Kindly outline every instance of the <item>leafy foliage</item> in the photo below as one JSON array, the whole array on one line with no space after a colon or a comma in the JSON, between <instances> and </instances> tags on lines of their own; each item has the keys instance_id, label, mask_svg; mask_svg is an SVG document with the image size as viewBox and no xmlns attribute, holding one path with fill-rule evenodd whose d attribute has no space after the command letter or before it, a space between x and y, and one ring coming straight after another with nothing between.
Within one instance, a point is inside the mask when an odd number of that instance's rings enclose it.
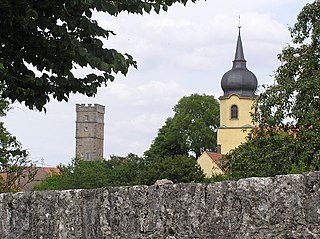
<instances>
[{"instance_id":1,"label":"leafy foliage","mask_svg":"<svg viewBox=\"0 0 320 239\"><path fill-rule=\"evenodd\" d=\"M226 163L226 168L229 178L236 179L257 176L263 177L268 176L273 176L281 174L298 173L314 170L320 165L316 159L306 165L303 155L304 153L301 149L298 140L293 132L285 132L280 129L271 129L265 130L258 129L248 136L248 141L226 155L223 159Z\"/></svg>"},{"instance_id":2,"label":"leafy foliage","mask_svg":"<svg viewBox=\"0 0 320 239\"><path fill-rule=\"evenodd\" d=\"M34 190L42 190L46 189L57 190L71 189L82 188L88 188L103 187L107 176L107 169L103 161L93 161L91 162L75 159L68 165L59 165L60 174L56 174L48 175L41 183L41 184L36 186Z\"/></svg>"},{"instance_id":3,"label":"leafy foliage","mask_svg":"<svg viewBox=\"0 0 320 239\"><path fill-rule=\"evenodd\" d=\"M179 182L183 182L200 181L204 180L204 176L201 170L194 160L186 157L170 158L145 158L139 157L133 154L130 154L126 157L112 156L110 160L104 161L86 161L75 159L69 164L65 166L61 164L59 167L61 175L55 174L44 179L40 185L36 186L34 190L44 190L53 189L57 190L83 188L95 188L109 186L126 186L144 184L149 185L154 184L156 180L166 178L178 183Z\"/></svg>"},{"instance_id":4,"label":"leafy foliage","mask_svg":"<svg viewBox=\"0 0 320 239\"><path fill-rule=\"evenodd\" d=\"M154 140L148 151L144 152L146 156L156 156L169 157L167 156L175 157L179 155L188 155L188 148L186 144L186 140L182 132L180 131L178 123L174 118L168 118L165 123L165 125L160 128L157 136Z\"/></svg>"},{"instance_id":5,"label":"leafy foliage","mask_svg":"<svg viewBox=\"0 0 320 239\"><path fill-rule=\"evenodd\" d=\"M167 119L164 126L159 129L157 137L154 140L149 150L144 153L148 156L157 155L163 157L175 157L179 155L194 155L197 159L205 149L206 150L214 151L216 146L216 129L219 124L219 103L213 96L193 94L190 96L186 96L181 99L173 109L175 113L173 117Z\"/></svg>"},{"instance_id":6,"label":"leafy foliage","mask_svg":"<svg viewBox=\"0 0 320 239\"><path fill-rule=\"evenodd\" d=\"M114 32L102 29L92 17L93 11L102 11L116 17L121 12L134 13L138 14L149 13L153 10L158 13L162 10L166 11L174 2L186 4L188 0L122 0L118 1L102 0L72 0L68 1L46 0L37 1L21 0L3 0L0 4L0 23L1 27L0 38L0 81L5 87L2 93L2 98L8 98L14 101L24 102L31 109L36 108L41 111L51 95L59 101L67 101L70 93L80 93L89 96L95 95L98 87L114 79L114 74L119 73L126 75L130 66L136 67L136 63L129 54L122 54L115 50L103 47L102 39L110 37ZM90 67L102 73L91 73L81 78L75 76L73 72L76 67ZM35 68L39 74L35 73ZM195 2L195 0L188 1Z\"/></svg>"},{"instance_id":7,"label":"leafy foliage","mask_svg":"<svg viewBox=\"0 0 320 239\"><path fill-rule=\"evenodd\" d=\"M32 161L28 159L28 155L27 151L22 148L21 143L17 141L16 137L12 135L8 132L4 126L3 122L0 122L0 181L0 192L13 192L20 191L22 187L33 180L35 176L36 172L36 168L33 166ZM0 113L3 117L9 108L9 104L6 100L0 99Z\"/></svg>"},{"instance_id":8,"label":"leafy foliage","mask_svg":"<svg viewBox=\"0 0 320 239\"><path fill-rule=\"evenodd\" d=\"M293 46L288 46L283 49L282 53L278 56L282 64L278 69L275 76L275 85L268 88L267 91L261 94L256 103L257 112L255 116L256 121L263 127L275 126L279 126L283 128L289 128L286 126L293 126L306 129L310 126L318 126L319 120L320 98L319 100L320 92L320 76L319 60L320 48L319 44L320 32L319 26L320 22L320 3L316 1L312 4L307 4L298 16L298 22L290 29L293 43L297 44Z\"/></svg>"},{"instance_id":9,"label":"leafy foliage","mask_svg":"<svg viewBox=\"0 0 320 239\"><path fill-rule=\"evenodd\" d=\"M319 65L320 49L320 1L315 1L314 3L306 5L297 17L297 23L290 29L293 45L286 46L278 57L281 62L281 66L277 69L275 77L275 85L270 86L267 90L258 97L255 103L255 111L254 120L259 123L259 128L254 137L250 136L247 143L243 144L226 156L227 164L229 172L233 178L237 178L253 176L272 176L277 174L294 173L299 173L312 170L318 170L320 162L320 123L319 119L320 113L320 69Z\"/></svg>"},{"instance_id":10,"label":"leafy foliage","mask_svg":"<svg viewBox=\"0 0 320 239\"><path fill-rule=\"evenodd\" d=\"M183 182L185 183L194 181L195 182L201 182L205 180L204 175L200 167L193 158L190 158L186 156L179 156L172 158L173 157L146 158L147 164L144 168L139 175L139 181L143 184L149 185L155 183L159 179L169 179L175 183L179 183Z\"/></svg>"}]
</instances>

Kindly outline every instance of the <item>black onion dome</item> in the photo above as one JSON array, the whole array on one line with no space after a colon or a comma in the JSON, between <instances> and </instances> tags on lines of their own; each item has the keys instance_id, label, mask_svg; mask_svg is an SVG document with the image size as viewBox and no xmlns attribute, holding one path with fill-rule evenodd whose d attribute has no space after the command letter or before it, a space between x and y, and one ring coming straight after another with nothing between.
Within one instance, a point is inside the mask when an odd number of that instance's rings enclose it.
<instances>
[{"instance_id":1,"label":"black onion dome","mask_svg":"<svg viewBox=\"0 0 320 239\"><path fill-rule=\"evenodd\" d=\"M250 71L246 67L246 61L244 57L243 49L242 44L240 32L240 27L239 32L236 50L235 57L232 69L225 73L222 78L221 82L221 86L224 92L224 97L227 97L233 94L237 94L241 97L250 97L254 96L255 90L256 92L258 82L256 76Z\"/></svg>"}]
</instances>

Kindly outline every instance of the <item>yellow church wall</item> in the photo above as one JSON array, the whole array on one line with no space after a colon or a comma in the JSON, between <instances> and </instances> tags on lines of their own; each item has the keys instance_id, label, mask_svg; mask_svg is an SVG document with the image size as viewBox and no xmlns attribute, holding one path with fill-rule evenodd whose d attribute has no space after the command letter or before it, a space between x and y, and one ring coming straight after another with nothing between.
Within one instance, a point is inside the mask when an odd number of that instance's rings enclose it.
<instances>
[{"instance_id":1,"label":"yellow church wall","mask_svg":"<svg viewBox=\"0 0 320 239\"><path fill-rule=\"evenodd\" d=\"M227 154L230 150L234 149L246 141L246 137L252 128L219 128L218 131L218 136L217 141L221 148L221 154Z\"/></svg>"},{"instance_id":2,"label":"yellow church wall","mask_svg":"<svg viewBox=\"0 0 320 239\"><path fill-rule=\"evenodd\" d=\"M252 128L253 126L251 115L252 109L253 98L247 97L240 97L237 95L232 95L229 97L220 97L220 126L218 129L217 141L221 148L221 153L224 154L237 147L246 140L246 137ZM231 119L231 107L235 104L238 108L238 119Z\"/></svg>"},{"instance_id":3,"label":"yellow church wall","mask_svg":"<svg viewBox=\"0 0 320 239\"><path fill-rule=\"evenodd\" d=\"M220 126L235 127L243 126L248 124L252 124L251 115L250 115L253 99L248 97L249 98L240 98L236 95L233 95L228 98L220 98ZM235 104L238 108L238 119L231 119L231 106Z\"/></svg>"},{"instance_id":4,"label":"yellow church wall","mask_svg":"<svg viewBox=\"0 0 320 239\"><path fill-rule=\"evenodd\" d=\"M224 174L224 173L215 162L211 159L209 155L204 152L197 160L197 162L203 171L206 177L209 178L213 176L211 175L217 175Z\"/></svg>"}]
</instances>

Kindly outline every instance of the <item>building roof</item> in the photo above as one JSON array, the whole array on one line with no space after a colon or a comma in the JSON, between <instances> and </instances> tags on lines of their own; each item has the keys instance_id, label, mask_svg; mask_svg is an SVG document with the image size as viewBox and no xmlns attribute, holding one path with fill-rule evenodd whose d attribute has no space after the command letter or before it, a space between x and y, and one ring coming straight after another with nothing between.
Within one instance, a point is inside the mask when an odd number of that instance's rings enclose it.
<instances>
[{"instance_id":1,"label":"building roof","mask_svg":"<svg viewBox=\"0 0 320 239\"><path fill-rule=\"evenodd\" d=\"M42 170L44 172L48 174L50 173L51 174L53 172L57 174L60 174L60 172L59 168L55 167L42 167L38 168L38 170Z\"/></svg>"},{"instance_id":2,"label":"building roof","mask_svg":"<svg viewBox=\"0 0 320 239\"><path fill-rule=\"evenodd\" d=\"M232 69L225 73L222 78L221 82L221 86L224 92L223 97L227 97L233 94L235 94L241 97L251 97L255 96L255 92L257 88L258 82L256 76L252 72L247 69L246 65L246 61L244 57L244 53L242 43L240 31L240 26L239 31L236 49L235 56Z\"/></svg>"},{"instance_id":3,"label":"building roof","mask_svg":"<svg viewBox=\"0 0 320 239\"><path fill-rule=\"evenodd\" d=\"M212 159L214 163L216 163L218 167L221 167L222 165L222 160L221 162L222 154L219 153L206 151L205 153Z\"/></svg>"},{"instance_id":4,"label":"building roof","mask_svg":"<svg viewBox=\"0 0 320 239\"><path fill-rule=\"evenodd\" d=\"M2 172L1 171L0 176L3 180L4 181L8 180L7 179L7 173L6 172Z\"/></svg>"},{"instance_id":5,"label":"building roof","mask_svg":"<svg viewBox=\"0 0 320 239\"><path fill-rule=\"evenodd\" d=\"M46 177L49 175L52 175L53 173L60 174L60 172L59 168L53 167L35 167L37 168L37 172L35 176L33 181L29 182L27 182L25 178L21 177L18 185L21 189L21 191L31 191L33 187L34 187L38 184ZM6 172L1 172L0 175L4 181L6 181L8 176ZM30 173L30 169L28 168L26 168L23 172L24 176L26 176Z\"/></svg>"}]
</instances>

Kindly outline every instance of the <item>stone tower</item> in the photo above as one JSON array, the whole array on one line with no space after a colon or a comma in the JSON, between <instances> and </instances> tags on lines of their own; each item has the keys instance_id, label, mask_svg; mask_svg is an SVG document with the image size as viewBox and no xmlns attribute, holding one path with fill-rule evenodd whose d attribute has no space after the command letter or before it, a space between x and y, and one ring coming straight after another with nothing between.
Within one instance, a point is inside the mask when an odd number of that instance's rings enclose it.
<instances>
[{"instance_id":1,"label":"stone tower","mask_svg":"<svg viewBox=\"0 0 320 239\"><path fill-rule=\"evenodd\" d=\"M235 57L232 69L224 74L221 81L221 86L224 92L223 96L219 97L220 103L220 126L218 129L218 152L224 154L235 148L245 141L245 139L249 131L254 127L250 116L253 101L256 96L255 93L258 84L256 76L252 72L247 69L242 44L240 32L240 26L236 49Z\"/></svg>"},{"instance_id":2,"label":"stone tower","mask_svg":"<svg viewBox=\"0 0 320 239\"><path fill-rule=\"evenodd\" d=\"M104 140L104 120L105 106L97 104L92 105L90 104L87 105L83 104L77 104L76 107L76 157L80 158L84 160L103 160Z\"/></svg>"}]
</instances>

